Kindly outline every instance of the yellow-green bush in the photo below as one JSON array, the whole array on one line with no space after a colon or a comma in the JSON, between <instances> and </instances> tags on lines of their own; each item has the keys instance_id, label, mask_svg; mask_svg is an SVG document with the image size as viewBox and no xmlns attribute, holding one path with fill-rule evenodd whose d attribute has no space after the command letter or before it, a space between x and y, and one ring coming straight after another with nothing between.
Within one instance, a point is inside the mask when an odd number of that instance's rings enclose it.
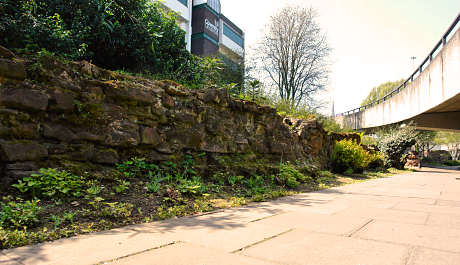
<instances>
[{"instance_id":1,"label":"yellow-green bush","mask_svg":"<svg viewBox=\"0 0 460 265\"><path fill-rule=\"evenodd\" d=\"M373 159L370 153L366 151L357 143L352 140L348 140L344 139L335 143L331 157L333 171L338 173L342 173L346 171L351 172L358 173L363 172L364 169L367 168L372 159Z\"/></svg>"}]
</instances>

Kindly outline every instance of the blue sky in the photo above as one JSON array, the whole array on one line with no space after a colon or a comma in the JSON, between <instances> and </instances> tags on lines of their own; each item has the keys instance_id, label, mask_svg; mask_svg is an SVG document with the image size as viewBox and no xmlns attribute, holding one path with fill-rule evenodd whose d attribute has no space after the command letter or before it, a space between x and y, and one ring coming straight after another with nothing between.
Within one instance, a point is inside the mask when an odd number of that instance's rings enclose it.
<instances>
[{"instance_id":1,"label":"blue sky","mask_svg":"<svg viewBox=\"0 0 460 265\"><path fill-rule=\"evenodd\" d=\"M246 32L246 48L249 53L261 36L261 32L271 16L286 4L297 5L316 8L319 14L318 22L327 34L330 46L333 50L331 57L331 71L327 98L335 102L336 112L345 111L359 106L370 90L381 83L408 77L415 68L427 55L460 11L460 1L455 0L327 0L221 0L222 12ZM412 56L418 57L415 61L410 60Z\"/></svg>"}]
</instances>

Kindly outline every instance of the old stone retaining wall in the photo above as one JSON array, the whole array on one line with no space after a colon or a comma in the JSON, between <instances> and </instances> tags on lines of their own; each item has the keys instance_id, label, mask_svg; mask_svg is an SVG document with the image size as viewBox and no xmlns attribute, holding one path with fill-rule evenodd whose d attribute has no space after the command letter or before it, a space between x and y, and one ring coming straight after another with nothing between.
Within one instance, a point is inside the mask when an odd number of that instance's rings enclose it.
<instances>
[{"instance_id":1,"label":"old stone retaining wall","mask_svg":"<svg viewBox=\"0 0 460 265\"><path fill-rule=\"evenodd\" d=\"M4 187L19 177L27 175L41 167L68 167L85 164L88 168L109 166L132 157L143 157L151 161L180 160L185 153L206 153L199 161L204 171L211 171L219 167L250 173L278 165L281 160L297 161L302 163L314 160L326 166L335 135L328 135L316 121L289 120L277 115L275 109L240 100L232 99L225 89L210 88L190 91L172 81L155 81L104 70L86 62L63 62L51 56L43 55L34 60L25 60L0 47L0 163L1 181Z\"/></svg>"}]
</instances>

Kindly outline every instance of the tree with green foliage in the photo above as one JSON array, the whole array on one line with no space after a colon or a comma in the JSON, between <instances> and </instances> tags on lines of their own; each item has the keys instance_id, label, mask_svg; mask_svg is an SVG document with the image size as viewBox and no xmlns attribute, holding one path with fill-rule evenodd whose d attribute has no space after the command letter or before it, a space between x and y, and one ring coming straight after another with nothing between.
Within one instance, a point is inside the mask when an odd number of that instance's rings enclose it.
<instances>
[{"instance_id":1,"label":"tree with green foliage","mask_svg":"<svg viewBox=\"0 0 460 265\"><path fill-rule=\"evenodd\" d=\"M369 94L366 98L361 104L361 106L364 106L387 95L392 91L394 90L404 82L404 78L400 80L396 81L390 81L373 88L372 89Z\"/></svg>"},{"instance_id":2,"label":"tree with green foliage","mask_svg":"<svg viewBox=\"0 0 460 265\"><path fill-rule=\"evenodd\" d=\"M418 131L418 133L416 139L415 150L416 148L417 153L421 154L421 156L425 156L425 154L429 153L435 146L436 145L435 141L436 135L437 137L437 132L433 131Z\"/></svg>"},{"instance_id":3,"label":"tree with green foliage","mask_svg":"<svg viewBox=\"0 0 460 265\"><path fill-rule=\"evenodd\" d=\"M453 160L459 160L460 158L460 133L452 132L446 132L442 131L444 132L439 132L435 138L434 142L440 145L444 145L447 146L448 150L451 155Z\"/></svg>"}]
</instances>

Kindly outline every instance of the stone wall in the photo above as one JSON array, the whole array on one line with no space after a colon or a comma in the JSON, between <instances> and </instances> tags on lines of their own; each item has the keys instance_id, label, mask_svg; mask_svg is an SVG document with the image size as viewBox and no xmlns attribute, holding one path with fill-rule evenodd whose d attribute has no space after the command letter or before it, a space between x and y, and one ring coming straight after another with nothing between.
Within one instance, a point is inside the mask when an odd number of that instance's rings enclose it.
<instances>
[{"instance_id":1,"label":"stone wall","mask_svg":"<svg viewBox=\"0 0 460 265\"><path fill-rule=\"evenodd\" d=\"M155 81L104 70L86 62L64 62L51 56L43 55L33 60L19 58L0 46L0 142L2 182L6 186L19 177L27 175L41 167L66 167L81 165L105 168L132 157L144 157L150 161L180 160L185 153L205 153L199 161L203 170L208 172L220 167L251 173L278 165L282 161L310 162L314 160L326 166L335 136L328 135L316 121L290 120L277 115L275 109L250 102L231 98L225 89L208 88L201 90L188 90L172 81Z\"/></svg>"}]
</instances>

